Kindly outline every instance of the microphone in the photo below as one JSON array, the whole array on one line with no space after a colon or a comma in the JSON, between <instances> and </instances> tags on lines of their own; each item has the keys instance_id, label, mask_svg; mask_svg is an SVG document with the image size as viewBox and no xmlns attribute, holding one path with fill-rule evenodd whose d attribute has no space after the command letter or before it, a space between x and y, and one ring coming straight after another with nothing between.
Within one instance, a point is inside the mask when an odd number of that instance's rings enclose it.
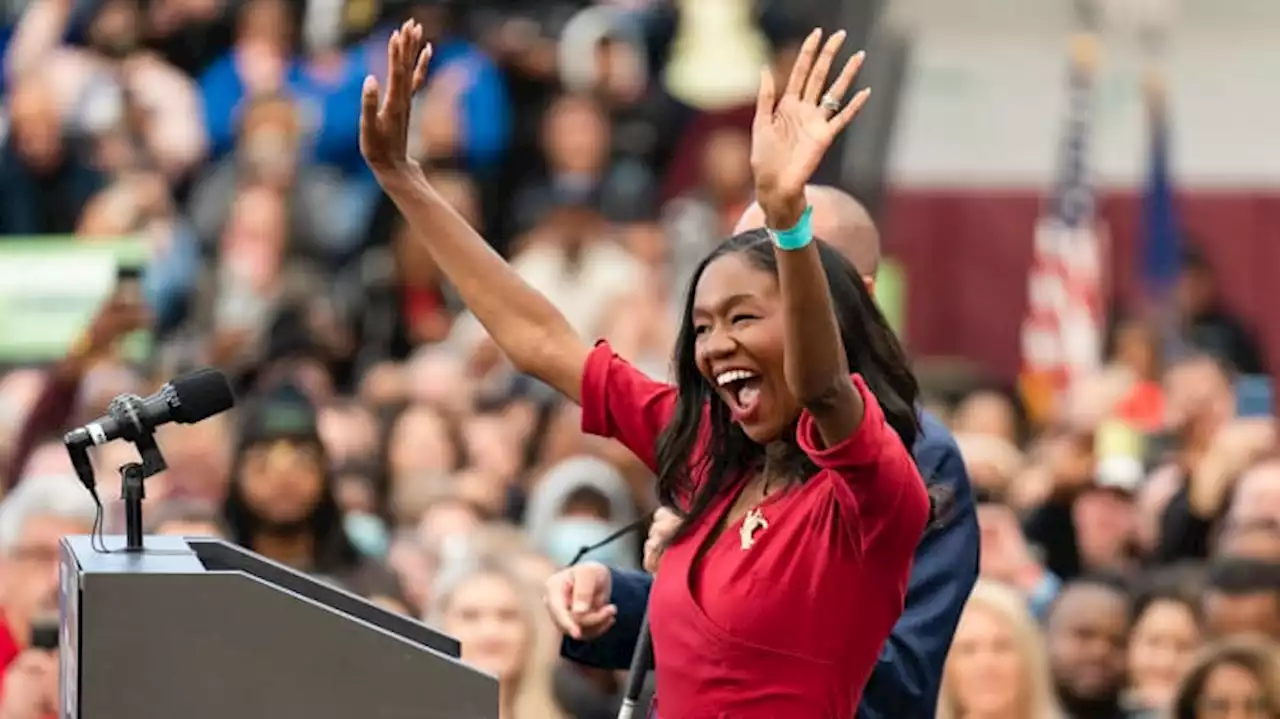
<instances>
[{"instance_id":1,"label":"microphone","mask_svg":"<svg viewBox=\"0 0 1280 719\"><path fill-rule=\"evenodd\" d=\"M67 433L63 440L82 482L93 492L93 473L86 450L119 439L135 442L153 432L158 426L169 423L192 424L230 409L236 401L228 381L223 372L210 368L201 368L175 378L150 397L139 398L135 395L120 395L111 402L107 415Z\"/></svg>"},{"instance_id":2,"label":"microphone","mask_svg":"<svg viewBox=\"0 0 1280 719\"><path fill-rule=\"evenodd\" d=\"M641 694L653 659L652 640L649 627L651 621L647 607L639 631L639 637L629 670L624 698L617 719L631 719Z\"/></svg>"}]
</instances>

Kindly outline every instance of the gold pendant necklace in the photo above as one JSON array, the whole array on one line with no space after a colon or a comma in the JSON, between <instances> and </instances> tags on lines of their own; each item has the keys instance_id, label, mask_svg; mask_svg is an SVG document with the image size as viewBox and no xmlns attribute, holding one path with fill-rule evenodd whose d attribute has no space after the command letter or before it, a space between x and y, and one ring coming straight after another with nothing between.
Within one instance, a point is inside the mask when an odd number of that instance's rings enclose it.
<instances>
[{"instance_id":1,"label":"gold pendant necklace","mask_svg":"<svg viewBox=\"0 0 1280 719\"><path fill-rule=\"evenodd\" d=\"M748 511L743 520L742 526L739 532L740 536L741 548L744 551L751 549L754 545L756 540L755 535L760 531L767 529L769 525L768 521L764 516L760 509L757 507Z\"/></svg>"}]
</instances>

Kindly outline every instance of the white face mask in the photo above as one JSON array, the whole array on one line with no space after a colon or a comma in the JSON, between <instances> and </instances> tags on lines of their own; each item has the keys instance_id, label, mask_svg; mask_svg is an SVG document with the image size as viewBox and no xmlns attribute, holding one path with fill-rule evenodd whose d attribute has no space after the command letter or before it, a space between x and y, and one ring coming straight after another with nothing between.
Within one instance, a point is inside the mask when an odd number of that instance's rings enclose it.
<instances>
[{"instance_id":1,"label":"white face mask","mask_svg":"<svg viewBox=\"0 0 1280 719\"><path fill-rule=\"evenodd\" d=\"M344 529L349 539L363 555L380 559L386 556L389 546L390 540L386 527L380 519L370 514L359 512L348 512L343 519Z\"/></svg>"},{"instance_id":2,"label":"white face mask","mask_svg":"<svg viewBox=\"0 0 1280 719\"><path fill-rule=\"evenodd\" d=\"M548 558L561 567L568 566L583 549L594 545L602 541L613 532L615 528L605 521L592 518L574 517L567 517L555 520L542 543L542 549ZM588 560L596 561L611 566L625 566L632 562L623 554L624 542L618 540L584 554L579 561Z\"/></svg>"}]
</instances>

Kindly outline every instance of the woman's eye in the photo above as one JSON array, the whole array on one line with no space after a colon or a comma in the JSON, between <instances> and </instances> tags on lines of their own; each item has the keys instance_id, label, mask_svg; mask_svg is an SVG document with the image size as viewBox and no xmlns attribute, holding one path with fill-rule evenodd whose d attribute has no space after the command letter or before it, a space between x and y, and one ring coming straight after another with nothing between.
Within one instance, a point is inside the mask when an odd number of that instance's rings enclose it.
<instances>
[{"instance_id":1,"label":"woman's eye","mask_svg":"<svg viewBox=\"0 0 1280 719\"><path fill-rule=\"evenodd\" d=\"M732 324L738 324L744 322L752 321L758 318L752 315L737 315L732 318Z\"/></svg>"},{"instance_id":2,"label":"woman's eye","mask_svg":"<svg viewBox=\"0 0 1280 719\"><path fill-rule=\"evenodd\" d=\"M704 325L702 326L695 326L694 331L695 337L699 337L704 335L708 332L710 328Z\"/></svg>"}]
</instances>

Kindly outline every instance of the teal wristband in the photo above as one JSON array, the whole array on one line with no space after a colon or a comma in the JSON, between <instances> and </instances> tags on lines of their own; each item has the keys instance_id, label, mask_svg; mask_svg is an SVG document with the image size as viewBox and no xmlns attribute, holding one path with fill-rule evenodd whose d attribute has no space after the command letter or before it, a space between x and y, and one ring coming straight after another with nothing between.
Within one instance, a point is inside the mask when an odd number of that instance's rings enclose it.
<instances>
[{"instance_id":1,"label":"teal wristband","mask_svg":"<svg viewBox=\"0 0 1280 719\"><path fill-rule=\"evenodd\" d=\"M802 249L812 241L813 235L811 219L813 206L807 205L796 224L788 229L780 230L768 228L768 232L775 246L785 251L792 251Z\"/></svg>"}]
</instances>

